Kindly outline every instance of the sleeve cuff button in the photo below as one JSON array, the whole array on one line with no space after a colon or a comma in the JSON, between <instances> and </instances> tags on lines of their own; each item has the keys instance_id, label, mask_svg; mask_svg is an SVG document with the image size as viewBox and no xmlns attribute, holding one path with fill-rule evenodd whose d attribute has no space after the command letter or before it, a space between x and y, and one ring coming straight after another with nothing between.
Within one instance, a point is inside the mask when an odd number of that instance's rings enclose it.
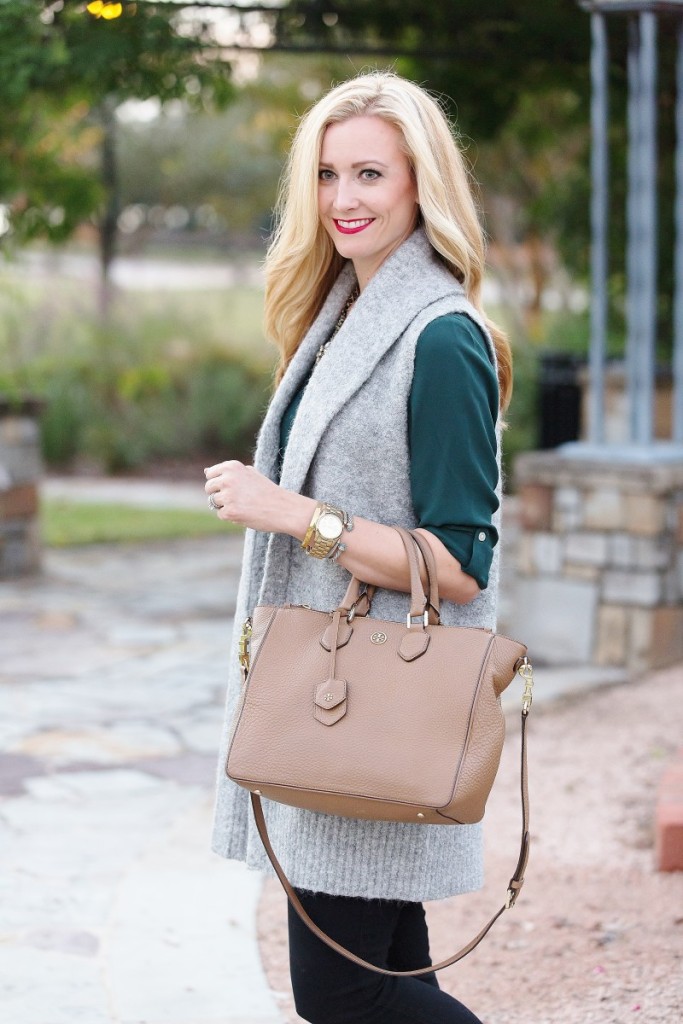
<instances>
[{"instance_id":1,"label":"sleeve cuff button","mask_svg":"<svg viewBox=\"0 0 683 1024\"><path fill-rule=\"evenodd\" d=\"M478 535L478 539L481 543L482 542L486 540L486 534L484 531L480 531Z\"/></svg>"}]
</instances>

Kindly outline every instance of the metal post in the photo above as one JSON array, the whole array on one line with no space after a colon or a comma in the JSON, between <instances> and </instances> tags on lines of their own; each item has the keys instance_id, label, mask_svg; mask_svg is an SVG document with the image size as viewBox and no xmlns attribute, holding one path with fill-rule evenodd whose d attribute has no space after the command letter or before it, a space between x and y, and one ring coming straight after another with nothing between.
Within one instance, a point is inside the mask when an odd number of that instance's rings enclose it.
<instances>
[{"instance_id":1,"label":"metal post","mask_svg":"<svg viewBox=\"0 0 683 1024\"><path fill-rule=\"evenodd\" d=\"M657 16L654 12L642 12L640 16L640 34L641 38L640 59L641 99L640 111L641 125L641 170L642 192L639 198L641 209L643 249L642 258L642 337L638 352L640 393L636 408L636 440L642 444L651 444L654 433L654 409L656 382L657 277Z\"/></svg>"},{"instance_id":2,"label":"metal post","mask_svg":"<svg viewBox=\"0 0 683 1024\"><path fill-rule=\"evenodd\" d=\"M628 320L626 361L630 422L630 441L644 445L652 442L655 380L656 281L657 266L656 237L656 15L651 12L643 12L629 24L628 73L629 85L628 115L629 137L627 219L628 227L627 252L627 308Z\"/></svg>"},{"instance_id":3,"label":"metal post","mask_svg":"<svg viewBox=\"0 0 683 1024\"><path fill-rule=\"evenodd\" d=\"M591 58L591 126L592 130L591 157L592 196L591 201L591 229L592 239L591 262L592 289L591 316L589 441L595 444L604 444L604 411L606 342L608 306L607 300L608 248L608 179L609 157L608 134L608 47L605 15L594 12L591 16L592 43Z\"/></svg>"},{"instance_id":4,"label":"metal post","mask_svg":"<svg viewBox=\"0 0 683 1024\"><path fill-rule=\"evenodd\" d=\"M678 44L676 74L677 95L676 100L676 156L675 160L676 180L675 223L675 257L673 379L674 384L673 405L673 438L675 442L683 443L683 20L680 21L678 31Z\"/></svg>"},{"instance_id":5,"label":"metal post","mask_svg":"<svg viewBox=\"0 0 683 1024\"><path fill-rule=\"evenodd\" d=\"M628 41L627 64L628 90L627 119L628 129L626 223L627 232L626 247L626 321L625 382L628 418L628 441L634 441L636 434L635 411L637 400L636 353L640 332L638 320L640 313L638 299L640 239L636 200L640 185L638 157L639 145L639 56L640 42L638 21L631 17L628 26Z\"/></svg>"}]
</instances>

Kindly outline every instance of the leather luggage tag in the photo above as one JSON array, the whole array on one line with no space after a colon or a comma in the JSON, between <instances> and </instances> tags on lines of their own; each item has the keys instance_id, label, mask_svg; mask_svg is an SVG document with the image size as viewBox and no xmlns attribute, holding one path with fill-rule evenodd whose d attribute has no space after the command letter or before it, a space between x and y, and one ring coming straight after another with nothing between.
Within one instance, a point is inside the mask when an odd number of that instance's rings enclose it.
<instances>
[{"instance_id":1,"label":"leather luggage tag","mask_svg":"<svg viewBox=\"0 0 683 1024\"><path fill-rule=\"evenodd\" d=\"M346 680L329 678L317 686L315 693L314 705L314 716L318 721L327 726L333 725L345 716L347 708L347 687Z\"/></svg>"}]
</instances>

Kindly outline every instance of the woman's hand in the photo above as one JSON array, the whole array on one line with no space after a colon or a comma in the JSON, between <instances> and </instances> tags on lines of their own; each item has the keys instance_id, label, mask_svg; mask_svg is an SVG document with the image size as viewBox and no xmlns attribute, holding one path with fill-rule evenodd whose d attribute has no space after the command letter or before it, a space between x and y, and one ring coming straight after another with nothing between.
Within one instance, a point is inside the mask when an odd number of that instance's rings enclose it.
<instances>
[{"instance_id":1,"label":"woman's hand","mask_svg":"<svg viewBox=\"0 0 683 1024\"><path fill-rule=\"evenodd\" d=\"M302 541L317 505L315 500L283 488L250 466L231 460L207 468L205 490L219 507L215 512L220 519L237 523L260 531L286 533ZM356 517L353 533L344 533L343 539L346 549L339 559L339 564L367 583L404 592L410 592L409 566L402 542L396 531L385 525ZM457 603L467 603L479 594L479 587L475 580L464 572L459 564L438 538L426 530L421 530L435 554L441 596Z\"/></svg>"},{"instance_id":2,"label":"woman's hand","mask_svg":"<svg viewBox=\"0 0 683 1024\"><path fill-rule=\"evenodd\" d=\"M235 460L230 460L205 469L207 495L212 496L218 508L216 513L220 519L237 523L259 531L288 533L301 539L304 535L316 505L314 500L287 490L275 483L252 467Z\"/></svg>"}]
</instances>

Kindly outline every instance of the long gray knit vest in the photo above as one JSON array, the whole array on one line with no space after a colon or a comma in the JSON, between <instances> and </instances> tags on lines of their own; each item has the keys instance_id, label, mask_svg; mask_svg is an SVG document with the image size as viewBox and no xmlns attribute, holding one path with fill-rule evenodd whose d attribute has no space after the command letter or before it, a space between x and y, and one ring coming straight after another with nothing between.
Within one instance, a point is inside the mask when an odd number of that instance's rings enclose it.
<instances>
[{"instance_id":1,"label":"long gray knit vest","mask_svg":"<svg viewBox=\"0 0 683 1024\"><path fill-rule=\"evenodd\" d=\"M465 312L481 326L495 359L492 342L479 315L432 248L423 230L419 228L385 261L368 284L314 372L304 394L288 442L280 476L282 487L330 502L355 515L386 524L417 526L410 493L407 415L417 337L432 319L453 312ZM439 826L362 821L324 815L264 801L273 845L295 887L332 894L417 901L441 898L478 888L482 879L481 825ZM219 761L213 849L223 857L240 859L267 873L271 870L250 817L247 792L229 781L224 770L228 734L240 688L235 642L242 622L257 603L305 603L325 611L337 607L349 581L348 571L326 560L314 560L303 552L298 541L285 534L268 535L247 530L229 666L226 720ZM355 281L353 266L347 263L298 350L270 404L258 440L254 466L272 479L277 479L280 417L308 373L320 344L329 337ZM466 606L442 602L442 623L494 627L498 574L498 551L496 547L487 589ZM371 615L402 622L408 609L408 595L386 590L377 592Z\"/></svg>"}]
</instances>

